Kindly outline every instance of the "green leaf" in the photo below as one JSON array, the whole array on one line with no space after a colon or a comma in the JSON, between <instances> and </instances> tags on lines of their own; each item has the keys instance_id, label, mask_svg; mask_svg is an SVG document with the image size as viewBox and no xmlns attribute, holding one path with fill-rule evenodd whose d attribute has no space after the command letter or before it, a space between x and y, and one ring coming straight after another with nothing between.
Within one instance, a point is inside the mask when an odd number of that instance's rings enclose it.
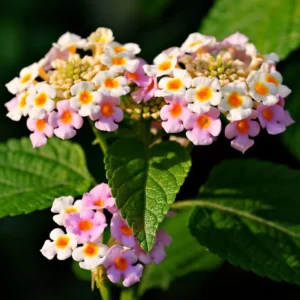
<instances>
[{"instance_id":1,"label":"green leaf","mask_svg":"<svg viewBox=\"0 0 300 300\"><path fill-rule=\"evenodd\" d=\"M299 102L300 94L300 88L298 75L300 66L300 63L298 57L299 53L297 56L292 55L288 60L288 63L284 65L282 74L285 81L292 90L292 92L286 100L286 108L290 113L295 122L292 126L288 127L284 133L280 135L284 143L288 148L290 152L294 155L300 160L300 100Z\"/></svg>"},{"instance_id":2,"label":"green leaf","mask_svg":"<svg viewBox=\"0 0 300 300\"><path fill-rule=\"evenodd\" d=\"M171 283L175 280L181 277L194 272L204 272L211 271L219 267L222 261L218 256L212 254L206 249L198 244L195 238L190 233L188 227L188 220L191 213L191 209L179 212L176 216L169 217L164 222L162 226L169 233L172 238L172 244L166 249L167 257L160 265L151 265L147 266L143 274L142 280L139 286L139 294L143 294L147 290L154 288L159 288L165 290L169 288ZM201 278L201 274L197 273L197 277Z\"/></svg>"},{"instance_id":3,"label":"green leaf","mask_svg":"<svg viewBox=\"0 0 300 300\"><path fill-rule=\"evenodd\" d=\"M134 234L145 251L150 251L153 246L157 229L174 200L179 189L188 173L191 163L188 151L177 143L173 142L165 142L155 145L151 149L146 148L142 142L135 138L124 138L117 141L109 147L105 159L105 163L109 184L112 189L112 194L116 199L118 208L120 209L122 217L127 220L129 226L132 227Z\"/></svg>"},{"instance_id":4,"label":"green leaf","mask_svg":"<svg viewBox=\"0 0 300 300\"><path fill-rule=\"evenodd\" d=\"M6 143L0 143L0 217L17 215L43 209L51 206L55 197L66 195L76 196L87 191L93 181L93 179L89 173L86 166L84 154L80 146L74 143L53 139L49 140L47 145L38 149L33 149L29 139L25 138L20 140L10 140Z\"/></svg>"},{"instance_id":5,"label":"green leaf","mask_svg":"<svg viewBox=\"0 0 300 300\"><path fill-rule=\"evenodd\" d=\"M190 220L191 233L198 239L199 243L207 247L212 252L227 260L232 264L278 281L283 280L300 285L300 219L299 190L300 172L281 165L275 165L271 163L252 160L234 160L225 162L214 168L206 185L201 189L202 200L193 203L199 206L194 211ZM194 201L189 201L191 206Z\"/></svg>"},{"instance_id":6,"label":"green leaf","mask_svg":"<svg viewBox=\"0 0 300 300\"><path fill-rule=\"evenodd\" d=\"M278 0L252 0L242 1L237 4L236 0L217 0L215 4L206 18L200 30L202 33L216 36L219 40L238 31L248 36L256 46L260 52L265 53L275 52L279 54L281 58L287 57L290 52L297 49L300 44L300 2L297 0L288 0L284 1Z\"/></svg>"}]
</instances>

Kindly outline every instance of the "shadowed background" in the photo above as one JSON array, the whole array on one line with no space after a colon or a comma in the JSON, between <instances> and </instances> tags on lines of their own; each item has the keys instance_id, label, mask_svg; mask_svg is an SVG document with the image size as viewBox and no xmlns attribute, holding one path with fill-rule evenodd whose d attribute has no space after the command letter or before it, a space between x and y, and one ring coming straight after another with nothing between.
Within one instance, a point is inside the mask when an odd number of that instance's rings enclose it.
<instances>
[{"instance_id":1,"label":"shadowed background","mask_svg":"<svg viewBox=\"0 0 300 300\"><path fill-rule=\"evenodd\" d=\"M0 56L0 91L2 104L0 108L0 141L5 141L9 138L19 138L29 134L24 121L17 124L5 117L6 110L2 105L12 97L3 86L20 72L22 68L42 58L59 36L68 31L73 32L86 37L99 26L111 28L118 42L135 42L141 45L142 51L141 55L150 62L156 54L168 47L181 44L190 32L197 31L202 19L213 4L213 0L80 0L73 1L15 0L2 2L0 13L0 35L1 39ZM30 299L78 299L83 296L86 300L100 298L97 292L90 292L90 283L76 278L71 268L71 260L61 262L47 260L38 252L54 225L51 214L48 210L17 217L0 219L0 249L2 281L1 286L5 293L9 293L9 299L18 299L22 297ZM215 299L221 292L224 297L239 298L242 292L244 299L251 299L259 293L269 296L283 296L287 299L292 299L293 295L300 293L300 288L284 283L277 283L231 266L225 263L222 267L208 278L201 280L201 274L193 274L174 283L169 291L150 291L145 295L145 299L173 299L190 298ZM193 149L193 165L188 182L183 187L179 199L195 196L199 187L205 180L211 167L225 158L242 157L237 151L230 149L228 140L221 138L211 146ZM254 157L286 164L294 168L299 168L299 165L282 145L279 138L262 134L257 140L256 146L243 157ZM88 163L92 173L99 181L104 179L104 171L98 149L90 145L93 137L89 127L85 126L74 139L86 150ZM279 70L289 64L299 63L299 53L293 53L288 60L279 66Z\"/></svg>"}]
</instances>

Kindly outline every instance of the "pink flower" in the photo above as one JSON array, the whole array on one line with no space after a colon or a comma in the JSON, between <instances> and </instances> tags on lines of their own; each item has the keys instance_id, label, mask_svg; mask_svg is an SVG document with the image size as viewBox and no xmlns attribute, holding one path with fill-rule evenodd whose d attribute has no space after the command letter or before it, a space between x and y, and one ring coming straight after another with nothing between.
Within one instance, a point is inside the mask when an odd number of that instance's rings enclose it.
<instances>
[{"instance_id":1,"label":"pink flower","mask_svg":"<svg viewBox=\"0 0 300 300\"><path fill-rule=\"evenodd\" d=\"M64 219L64 226L66 227L67 231L72 233L76 235L77 240L81 243L92 242L97 242L104 230L107 226L106 222L106 218L104 214L100 212L95 212L87 210L82 212L80 213L82 214L76 213L67 214Z\"/></svg>"},{"instance_id":2,"label":"pink flower","mask_svg":"<svg viewBox=\"0 0 300 300\"><path fill-rule=\"evenodd\" d=\"M284 109L280 106L279 105L267 106L260 104L257 108L258 114L258 118L262 128L266 128L267 132L270 134L274 135L279 134L285 131L286 130L286 126L284 124L286 115Z\"/></svg>"},{"instance_id":3,"label":"pink flower","mask_svg":"<svg viewBox=\"0 0 300 300\"><path fill-rule=\"evenodd\" d=\"M133 265L137 262L137 258L132 250L124 250L121 245L115 245L110 248L104 260L103 264L106 269L107 267L107 276L112 283L118 283L122 277L124 278L123 283L124 287L128 287L137 282L140 281L143 271L143 267L141 264Z\"/></svg>"},{"instance_id":4,"label":"pink flower","mask_svg":"<svg viewBox=\"0 0 300 300\"><path fill-rule=\"evenodd\" d=\"M145 87L149 86L150 82L151 82L151 78L145 74L144 69L143 71L143 66L146 65L146 61L140 58L136 59L139 60L139 64L136 71L133 73L126 71L125 76L129 81L132 81L137 84L137 86L141 87Z\"/></svg>"},{"instance_id":5,"label":"pink flower","mask_svg":"<svg viewBox=\"0 0 300 300\"><path fill-rule=\"evenodd\" d=\"M238 46L244 47L248 41L249 40L247 36L244 35L239 32L235 32L237 33L231 35L224 39L222 43L225 45L229 45Z\"/></svg>"},{"instance_id":6,"label":"pink flower","mask_svg":"<svg viewBox=\"0 0 300 300\"><path fill-rule=\"evenodd\" d=\"M46 63L45 64L43 67L43 68L45 71L49 71L52 67L52 62L57 59L66 60L67 60L68 56L69 56L69 52L67 49L62 51L58 48L56 47L52 47L49 51L45 56Z\"/></svg>"},{"instance_id":7,"label":"pink flower","mask_svg":"<svg viewBox=\"0 0 300 300\"><path fill-rule=\"evenodd\" d=\"M58 112L54 111L49 116L49 124L54 128L54 134L58 137L62 139L69 139L73 138L76 134L76 129L80 129L83 124L83 119L70 105L70 100L64 100L57 103L57 108Z\"/></svg>"},{"instance_id":8,"label":"pink flower","mask_svg":"<svg viewBox=\"0 0 300 300\"><path fill-rule=\"evenodd\" d=\"M208 145L212 143L214 139L214 137L218 136L221 130L221 122L219 118L218 120L219 114L219 110L215 108L211 108L207 113L201 114L192 114L189 118L184 121L184 125L187 130L186 136L193 144L198 145Z\"/></svg>"},{"instance_id":9,"label":"pink flower","mask_svg":"<svg viewBox=\"0 0 300 300\"><path fill-rule=\"evenodd\" d=\"M162 125L162 126L167 133L176 133L180 132L185 129L184 128L183 122L191 116L191 112L190 111L187 107L187 102L183 96L179 95L175 95L172 97L165 97L165 99L168 104L162 107L160 113L161 119L163 120Z\"/></svg>"},{"instance_id":10,"label":"pink flower","mask_svg":"<svg viewBox=\"0 0 300 300\"><path fill-rule=\"evenodd\" d=\"M243 154L247 150L252 146L253 146L254 142L253 140L249 138L249 136L254 137L258 135L260 131L260 127L258 123L258 122L251 120L257 117L257 112L253 111L251 115L247 118L239 121L235 121L228 124L225 129L225 136L229 139L235 138L231 142L231 146L236 149L242 152Z\"/></svg>"},{"instance_id":11,"label":"pink flower","mask_svg":"<svg viewBox=\"0 0 300 300\"><path fill-rule=\"evenodd\" d=\"M13 98L9 101L4 104L5 108L6 107L9 113L11 111L18 105L18 98L17 96Z\"/></svg>"},{"instance_id":12,"label":"pink flower","mask_svg":"<svg viewBox=\"0 0 300 300\"><path fill-rule=\"evenodd\" d=\"M162 230L157 233L155 245L154 246L150 253L145 252L140 246L138 243L134 248L135 253L138 258L138 260L145 264L151 264L152 260L153 260L155 264L159 264L163 261L166 256L165 247L169 246L172 240L171 238L165 230Z\"/></svg>"},{"instance_id":13,"label":"pink flower","mask_svg":"<svg viewBox=\"0 0 300 300\"><path fill-rule=\"evenodd\" d=\"M136 240L133 234L132 229L128 226L126 221L122 219L120 214L119 213L115 213L112 218L111 223L111 234L115 239L120 240L123 245L128 247L132 247L136 244Z\"/></svg>"},{"instance_id":14,"label":"pink flower","mask_svg":"<svg viewBox=\"0 0 300 300\"><path fill-rule=\"evenodd\" d=\"M84 194L84 195L82 199L83 207L86 209L96 209L111 208L113 207L115 203L115 199L111 196L111 191L108 185L104 183L101 183L95 187L88 193Z\"/></svg>"},{"instance_id":15,"label":"pink flower","mask_svg":"<svg viewBox=\"0 0 300 300\"><path fill-rule=\"evenodd\" d=\"M27 120L27 126L29 130L33 132L30 136L30 139L34 148L44 146L47 142L47 138L49 138L53 137L53 129L48 123L48 115L46 118L42 119L36 120L29 118Z\"/></svg>"},{"instance_id":16,"label":"pink flower","mask_svg":"<svg viewBox=\"0 0 300 300\"><path fill-rule=\"evenodd\" d=\"M142 101L146 102L152 98L153 98L155 93L157 89L157 78L155 77L150 77L151 79L149 85L145 87L138 88L135 92L131 93L132 98L138 103L139 103Z\"/></svg>"},{"instance_id":17,"label":"pink flower","mask_svg":"<svg viewBox=\"0 0 300 300\"><path fill-rule=\"evenodd\" d=\"M284 110L284 119L282 120L282 124L283 124L287 127L295 123L295 122L292 118L290 114L287 110ZM285 99L283 97L279 96L279 100L277 104L275 105L278 105L284 108L285 106Z\"/></svg>"},{"instance_id":18,"label":"pink flower","mask_svg":"<svg viewBox=\"0 0 300 300\"><path fill-rule=\"evenodd\" d=\"M122 121L123 117L123 111L118 107L116 106L120 104L120 98L112 97L113 96L102 95L102 99L100 101L99 106L100 104L100 109L99 113L92 115L91 118L93 120L98 120L95 124L96 128L103 131L114 131L118 129L118 124L114 123Z\"/></svg>"}]
</instances>

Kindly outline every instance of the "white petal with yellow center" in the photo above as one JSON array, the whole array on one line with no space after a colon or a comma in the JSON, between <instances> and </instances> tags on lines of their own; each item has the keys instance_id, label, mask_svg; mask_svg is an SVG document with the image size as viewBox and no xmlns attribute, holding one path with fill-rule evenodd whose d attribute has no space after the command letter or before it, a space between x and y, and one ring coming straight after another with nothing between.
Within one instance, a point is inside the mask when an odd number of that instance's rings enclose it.
<instances>
[{"instance_id":1,"label":"white petal with yellow center","mask_svg":"<svg viewBox=\"0 0 300 300\"><path fill-rule=\"evenodd\" d=\"M168 55L164 53L160 53L155 59L155 65L144 65L143 68L146 74L151 77L155 76L158 77L165 75L169 75L172 74L175 67L177 63L177 57L170 58L169 55Z\"/></svg>"},{"instance_id":2,"label":"white petal with yellow center","mask_svg":"<svg viewBox=\"0 0 300 300\"><path fill-rule=\"evenodd\" d=\"M216 42L216 39L214 37L210 36L203 35L199 33L191 33L181 47L181 50L188 53L193 53L206 46L211 45Z\"/></svg>"},{"instance_id":3,"label":"white petal with yellow center","mask_svg":"<svg viewBox=\"0 0 300 300\"><path fill-rule=\"evenodd\" d=\"M86 44L86 40L75 34L68 32L67 32L61 36L58 40L57 43L53 43L53 46L57 48L61 51L63 51L69 48L75 47L78 48L84 48Z\"/></svg>"},{"instance_id":4,"label":"white petal with yellow center","mask_svg":"<svg viewBox=\"0 0 300 300\"><path fill-rule=\"evenodd\" d=\"M7 113L7 117L14 121L20 121L21 117L23 116L27 116L29 111L29 106L27 102L27 98L29 94L28 90L27 92L23 92L18 95L18 103L16 107Z\"/></svg>"}]
</instances>

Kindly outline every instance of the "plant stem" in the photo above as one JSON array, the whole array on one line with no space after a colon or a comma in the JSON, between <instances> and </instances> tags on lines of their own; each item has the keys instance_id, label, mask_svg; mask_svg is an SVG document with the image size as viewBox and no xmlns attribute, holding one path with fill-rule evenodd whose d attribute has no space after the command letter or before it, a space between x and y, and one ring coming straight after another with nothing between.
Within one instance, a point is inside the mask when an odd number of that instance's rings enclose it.
<instances>
[{"instance_id":1,"label":"plant stem","mask_svg":"<svg viewBox=\"0 0 300 300\"><path fill-rule=\"evenodd\" d=\"M103 300L110 300L112 299L111 294L110 288L108 284L103 283L99 283L98 286L100 292L101 298Z\"/></svg>"},{"instance_id":2,"label":"plant stem","mask_svg":"<svg viewBox=\"0 0 300 300\"><path fill-rule=\"evenodd\" d=\"M93 122L90 119L89 122L92 128L94 134L96 138L96 143L99 144L100 147L104 155L106 154L108 147L108 146L104 137L100 130L99 130L95 127Z\"/></svg>"},{"instance_id":3,"label":"plant stem","mask_svg":"<svg viewBox=\"0 0 300 300\"><path fill-rule=\"evenodd\" d=\"M135 296L135 292L134 288L130 287L132 288L126 288L121 290L120 300L136 300L138 299L136 295Z\"/></svg>"}]
</instances>

